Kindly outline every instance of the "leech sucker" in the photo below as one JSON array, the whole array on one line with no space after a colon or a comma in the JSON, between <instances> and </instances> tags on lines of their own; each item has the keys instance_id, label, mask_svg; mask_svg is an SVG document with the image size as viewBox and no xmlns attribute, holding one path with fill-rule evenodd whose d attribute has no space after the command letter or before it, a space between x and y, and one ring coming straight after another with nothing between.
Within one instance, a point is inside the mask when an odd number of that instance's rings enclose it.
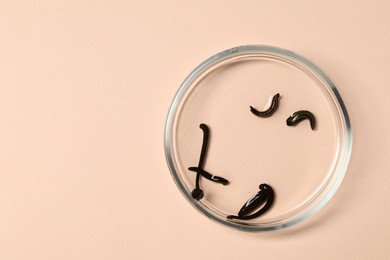
<instances>
[{"instance_id":1,"label":"leech sucker","mask_svg":"<svg viewBox=\"0 0 390 260\"><path fill-rule=\"evenodd\" d=\"M259 186L260 190L257 194L248 200L240 210L237 216L231 215L227 216L228 219L232 219L247 220L255 218L260 216L267 212L271 207L273 203L274 199L274 193L272 187L266 184L262 184ZM252 212L257 208L262 205L263 203L264 205L261 209L254 213L250 215L247 215Z\"/></svg>"},{"instance_id":2,"label":"leech sucker","mask_svg":"<svg viewBox=\"0 0 390 260\"><path fill-rule=\"evenodd\" d=\"M312 130L316 129L315 128L316 122L314 115L309 111L303 110L299 110L301 111L294 112L286 121L287 125L290 126L294 126L306 119L310 121L310 125Z\"/></svg>"},{"instance_id":3,"label":"leech sucker","mask_svg":"<svg viewBox=\"0 0 390 260\"><path fill-rule=\"evenodd\" d=\"M272 98L272 102L270 106L267 110L263 111L259 111L253 107L251 105L250 107L250 111L255 115L259 117L263 117L264 118L272 116L272 115L277 109L279 105L280 94L278 93Z\"/></svg>"},{"instance_id":4,"label":"leech sucker","mask_svg":"<svg viewBox=\"0 0 390 260\"><path fill-rule=\"evenodd\" d=\"M189 167L188 170L198 173L202 176L209 180L213 181L217 183L221 183L221 184L225 185L229 184L229 181L221 177L213 175L202 169L197 167Z\"/></svg>"}]
</instances>

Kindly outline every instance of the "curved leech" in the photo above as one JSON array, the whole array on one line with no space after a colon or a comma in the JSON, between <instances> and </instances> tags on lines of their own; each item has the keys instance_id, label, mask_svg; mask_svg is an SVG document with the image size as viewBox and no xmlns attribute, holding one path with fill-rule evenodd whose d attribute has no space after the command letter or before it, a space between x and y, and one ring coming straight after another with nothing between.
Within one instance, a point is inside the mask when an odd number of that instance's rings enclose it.
<instances>
[{"instance_id":1,"label":"curved leech","mask_svg":"<svg viewBox=\"0 0 390 260\"><path fill-rule=\"evenodd\" d=\"M209 180L213 181L217 183L221 183L221 184L225 185L229 184L229 181L221 177L213 175L206 171L200 168L196 167L189 167L188 170L198 173L202 176Z\"/></svg>"},{"instance_id":2,"label":"curved leech","mask_svg":"<svg viewBox=\"0 0 390 260\"><path fill-rule=\"evenodd\" d=\"M257 212L251 215L243 216L239 217L238 215L237 217L233 216L234 217L230 219L232 219L236 218L242 220L247 220L259 217L260 216L267 212L271 207L273 203L274 198L274 194L272 192L272 195L268 194L267 202L266 203L263 208L262 208Z\"/></svg>"},{"instance_id":3,"label":"curved leech","mask_svg":"<svg viewBox=\"0 0 390 260\"><path fill-rule=\"evenodd\" d=\"M259 186L260 190L256 195L247 201L241 209L238 215L238 216L231 215L227 216L228 219L232 219L247 220L252 219L258 217L262 215L270 209L273 203L274 199L274 193L272 187L266 184L262 184ZM250 215L246 215L249 213L259 206L264 203L265 199L267 201L266 202L264 206L258 211Z\"/></svg>"},{"instance_id":4,"label":"curved leech","mask_svg":"<svg viewBox=\"0 0 390 260\"><path fill-rule=\"evenodd\" d=\"M268 196L267 195L267 187L265 187L263 186L267 184L262 184L259 186L260 190L260 191L247 201L243 206L238 213L238 216L242 217L243 216L247 215L256 209L257 207L265 202Z\"/></svg>"},{"instance_id":5,"label":"curved leech","mask_svg":"<svg viewBox=\"0 0 390 260\"><path fill-rule=\"evenodd\" d=\"M316 122L314 115L309 111L303 110L299 110L301 111L294 112L286 121L287 125L290 126L294 126L304 120L307 119L310 121L310 125L312 130L316 129L315 128Z\"/></svg>"},{"instance_id":6,"label":"curved leech","mask_svg":"<svg viewBox=\"0 0 390 260\"><path fill-rule=\"evenodd\" d=\"M272 98L272 102L270 106L267 110L263 111L259 111L253 107L251 105L250 107L250 111L255 115L259 117L264 117L262 118L270 117L277 109L279 104L280 94L278 93Z\"/></svg>"},{"instance_id":7,"label":"curved leech","mask_svg":"<svg viewBox=\"0 0 390 260\"><path fill-rule=\"evenodd\" d=\"M203 168L206 154L208 145L209 133L209 129L207 125L202 123L199 127L202 129L203 133L203 140L202 145L199 162L198 164L198 168ZM201 176L199 172L197 172L196 179L196 188L193 190L191 194L194 199L199 200L203 198L204 194L204 193L200 188L199 181L200 183L200 176Z\"/></svg>"}]
</instances>

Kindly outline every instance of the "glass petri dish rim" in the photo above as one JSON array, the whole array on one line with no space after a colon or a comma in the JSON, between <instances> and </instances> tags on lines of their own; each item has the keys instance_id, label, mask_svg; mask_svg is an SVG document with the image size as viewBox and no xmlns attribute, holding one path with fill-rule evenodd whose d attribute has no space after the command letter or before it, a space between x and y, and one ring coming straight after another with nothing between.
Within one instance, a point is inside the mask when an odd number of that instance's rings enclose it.
<instances>
[{"instance_id":1,"label":"glass petri dish rim","mask_svg":"<svg viewBox=\"0 0 390 260\"><path fill-rule=\"evenodd\" d=\"M352 148L352 132L351 123L346 108L338 91L333 83L323 71L309 60L289 50L267 45L246 45L228 49L217 54L204 61L190 73L180 86L171 104L166 121L164 139L165 154L168 166L172 176L176 184L181 192L191 205L210 219L226 226L244 231L256 232L282 229L298 223L308 218L316 213L325 206L334 195L340 186L344 178L350 159ZM324 85L332 96L339 111L341 122L344 130L342 138L341 136L343 153L340 161L340 154L339 156L338 171L331 186L324 195L302 214L297 214L283 222L274 225L262 226L256 226L239 222L229 221L216 216L203 207L196 201L191 196L184 186L176 170L171 148L174 121L178 106L183 96L190 87L192 82L205 72L211 67L231 57L251 52L256 52L267 53L271 55L281 56L299 63L325 83Z\"/></svg>"}]
</instances>

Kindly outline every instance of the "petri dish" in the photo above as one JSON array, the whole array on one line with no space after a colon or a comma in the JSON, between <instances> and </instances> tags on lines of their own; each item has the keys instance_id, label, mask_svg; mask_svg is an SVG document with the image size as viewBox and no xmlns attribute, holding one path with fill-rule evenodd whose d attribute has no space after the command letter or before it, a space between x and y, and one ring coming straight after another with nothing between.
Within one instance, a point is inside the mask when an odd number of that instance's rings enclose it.
<instances>
[{"instance_id":1,"label":"petri dish","mask_svg":"<svg viewBox=\"0 0 390 260\"><path fill-rule=\"evenodd\" d=\"M288 227L304 220L316 213L327 204L339 187L346 173L351 153L352 141L351 125L346 108L336 88L329 78L316 65L299 55L284 49L262 45L248 45L228 49L209 58L193 70L182 83L174 98L168 113L165 130L165 150L167 162L174 181L184 196L194 208L212 220L230 227L246 231L268 231ZM228 219L229 215L237 215L242 206L253 196L259 192L259 185L264 183L271 185L275 195L271 208L261 216L251 219ZM229 181L229 185L222 185L199 176L199 185L204 194L202 199L196 200L190 195L196 187L197 172L191 171L188 167L198 167L203 141L204 133L200 127L201 123L207 125L209 132L207 150L202 169L217 176L223 177ZM311 111L315 119L315 130L310 129L310 120L304 120L293 126L287 126L287 120L295 111ZM254 115L250 110L250 105L261 111L269 108L273 95L280 93L279 106L272 116L264 118Z\"/></svg>"}]
</instances>

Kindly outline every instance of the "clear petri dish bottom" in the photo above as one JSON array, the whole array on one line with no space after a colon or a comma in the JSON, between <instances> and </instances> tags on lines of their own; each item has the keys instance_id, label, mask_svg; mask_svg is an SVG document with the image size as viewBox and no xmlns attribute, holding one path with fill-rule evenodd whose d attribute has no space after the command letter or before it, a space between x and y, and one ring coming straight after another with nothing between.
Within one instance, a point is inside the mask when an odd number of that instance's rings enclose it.
<instances>
[{"instance_id":1,"label":"clear petri dish bottom","mask_svg":"<svg viewBox=\"0 0 390 260\"><path fill-rule=\"evenodd\" d=\"M278 229L290 226L311 216L325 205L337 190L342 181L346 171L351 153L352 137L351 127L346 109L335 87L328 77L317 67L309 61L290 51L269 46L253 45L233 48L215 55L198 66L183 82L171 105L166 123L165 138L165 148L167 160L172 176L182 193L195 208L208 217L225 225L247 231L261 231ZM246 220L226 218L230 215L236 215L245 202L259 191L259 186L262 182L270 185L274 190L275 198L270 209L260 217ZM196 186L196 173L187 169L198 165L204 136L199 124L207 124L209 131L207 154L202 168L206 171L229 180L229 185L222 185L201 177L199 184L204 193L203 199L197 200L191 197L191 193ZM286 121L292 113L303 110L310 111L315 117L315 130L311 129L309 120L304 120L294 126L287 126ZM280 96L278 109L270 117L262 118L251 113L250 105L259 110L265 110L270 106L271 98L279 92Z\"/></svg>"}]
</instances>

